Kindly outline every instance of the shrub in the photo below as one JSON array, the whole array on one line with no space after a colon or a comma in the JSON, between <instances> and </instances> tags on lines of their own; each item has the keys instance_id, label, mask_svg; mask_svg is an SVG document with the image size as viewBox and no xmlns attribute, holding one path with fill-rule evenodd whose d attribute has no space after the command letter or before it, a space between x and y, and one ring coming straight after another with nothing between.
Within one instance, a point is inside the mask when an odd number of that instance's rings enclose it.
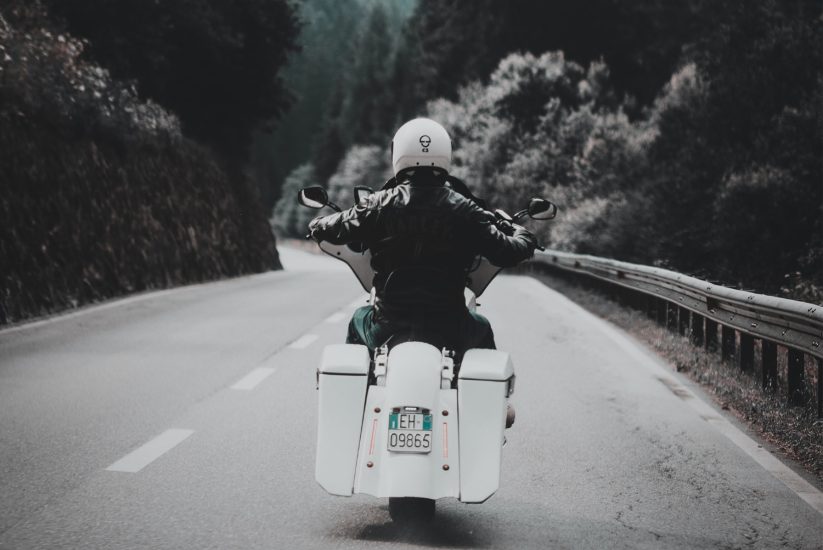
<instances>
[{"instance_id":1,"label":"shrub","mask_svg":"<svg viewBox=\"0 0 823 550\"><path fill-rule=\"evenodd\" d=\"M308 223L313 217L317 215L316 211L301 206L297 201L298 192L303 188L319 184L317 178L314 167L308 162L292 170L285 180L282 188L281 197L275 205L271 216L270 223L277 236L282 237L301 238L306 235Z\"/></svg>"},{"instance_id":2,"label":"shrub","mask_svg":"<svg viewBox=\"0 0 823 550\"><path fill-rule=\"evenodd\" d=\"M379 189L390 175L390 169L387 158L387 154L381 147L357 145L350 148L338 166L336 171L328 180L328 190L329 200L341 208L346 209L353 205L353 187L357 185L368 186L375 190ZM320 184L314 166L308 163L294 170L287 178L284 184L282 196L273 209L271 223L278 236L300 238L306 236L308 222L316 216L333 213L330 207L317 211L300 206L296 200L298 191L304 187Z\"/></svg>"},{"instance_id":3,"label":"shrub","mask_svg":"<svg viewBox=\"0 0 823 550\"><path fill-rule=\"evenodd\" d=\"M140 101L132 87L111 78L107 71L81 58L85 43L65 34L55 32L37 0L26 3L9 3L0 12L0 153L0 256L4 261L0 277L0 324L131 292L264 270L279 266L272 236L248 181L228 174L207 150L181 135L176 117L153 103Z\"/></svg>"},{"instance_id":4,"label":"shrub","mask_svg":"<svg viewBox=\"0 0 823 550\"><path fill-rule=\"evenodd\" d=\"M492 205L509 211L520 210L532 196L544 196L559 204L561 213L556 222L534 226L551 246L574 250L592 246L600 237L594 229L602 226L602 217L610 205L623 203L623 194L635 186L635 171L643 165L648 132L645 126L632 124L615 101L608 83L608 71L603 63L594 63L587 69L565 59L561 52L553 52L537 57L530 54L513 54L502 60L487 85L473 84L461 89L458 101L437 100L429 103L429 115L444 124L454 137L454 172Z\"/></svg>"},{"instance_id":5,"label":"shrub","mask_svg":"<svg viewBox=\"0 0 823 550\"><path fill-rule=\"evenodd\" d=\"M0 95L5 101L16 102L28 111L40 113L79 132L90 134L97 133L126 137L136 134L150 134L176 139L181 136L178 118L151 101L140 101L134 87L112 79L108 71L83 59L86 43L67 34L52 30L42 7L36 0L25 11L18 9L11 12L21 28L14 26L0 13Z\"/></svg>"}]
</instances>

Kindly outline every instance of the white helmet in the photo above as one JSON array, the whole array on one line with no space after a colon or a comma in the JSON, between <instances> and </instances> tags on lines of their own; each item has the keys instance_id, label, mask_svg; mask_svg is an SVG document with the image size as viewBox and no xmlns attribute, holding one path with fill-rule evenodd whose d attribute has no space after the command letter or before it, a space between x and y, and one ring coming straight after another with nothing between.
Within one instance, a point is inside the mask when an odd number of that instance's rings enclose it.
<instances>
[{"instance_id":1,"label":"white helmet","mask_svg":"<svg viewBox=\"0 0 823 550\"><path fill-rule=\"evenodd\" d=\"M392 141L392 165L395 176L404 169L416 167L435 167L440 168L448 172L451 164L451 140L446 130L439 124L431 119L423 118L417 118L405 123L396 133Z\"/></svg>"}]
</instances>

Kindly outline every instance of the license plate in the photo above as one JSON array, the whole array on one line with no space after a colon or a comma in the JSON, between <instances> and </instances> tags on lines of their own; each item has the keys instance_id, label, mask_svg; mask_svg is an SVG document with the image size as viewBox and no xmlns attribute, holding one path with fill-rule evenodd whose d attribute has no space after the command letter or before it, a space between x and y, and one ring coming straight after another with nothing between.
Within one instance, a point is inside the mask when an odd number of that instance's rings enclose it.
<instances>
[{"instance_id":1,"label":"license plate","mask_svg":"<svg viewBox=\"0 0 823 550\"><path fill-rule=\"evenodd\" d=\"M388 444L388 450L394 452L430 453L432 441L432 414L426 414L415 407L406 407L396 412L392 412L389 417Z\"/></svg>"}]
</instances>

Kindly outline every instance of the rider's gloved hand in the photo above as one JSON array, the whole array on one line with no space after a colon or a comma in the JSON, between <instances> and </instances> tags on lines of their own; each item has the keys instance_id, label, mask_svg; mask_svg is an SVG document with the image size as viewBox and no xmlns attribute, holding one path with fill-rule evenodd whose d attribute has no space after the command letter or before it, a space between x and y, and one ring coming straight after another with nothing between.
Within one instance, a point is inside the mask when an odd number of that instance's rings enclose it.
<instances>
[{"instance_id":1,"label":"rider's gloved hand","mask_svg":"<svg viewBox=\"0 0 823 550\"><path fill-rule=\"evenodd\" d=\"M524 242L528 247L532 255L536 248L540 248L538 241L535 235L525 228L516 224L511 224L514 233L511 236Z\"/></svg>"},{"instance_id":2,"label":"rider's gloved hand","mask_svg":"<svg viewBox=\"0 0 823 550\"><path fill-rule=\"evenodd\" d=\"M308 229L309 229L309 233L307 237L319 243L321 240L318 235L320 223L319 222L320 218L315 218L309 222Z\"/></svg>"},{"instance_id":3,"label":"rider's gloved hand","mask_svg":"<svg viewBox=\"0 0 823 550\"><path fill-rule=\"evenodd\" d=\"M515 224L504 219L497 219L495 223L498 228L503 233L508 236L513 236L515 232Z\"/></svg>"}]
</instances>

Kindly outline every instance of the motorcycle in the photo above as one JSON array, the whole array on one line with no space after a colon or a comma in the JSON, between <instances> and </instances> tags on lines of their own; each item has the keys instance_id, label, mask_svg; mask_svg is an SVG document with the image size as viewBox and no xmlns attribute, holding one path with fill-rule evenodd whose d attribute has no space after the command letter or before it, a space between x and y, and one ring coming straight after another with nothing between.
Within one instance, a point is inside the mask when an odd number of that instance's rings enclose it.
<instances>
[{"instance_id":1,"label":"motorcycle","mask_svg":"<svg viewBox=\"0 0 823 550\"><path fill-rule=\"evenodd\" d=\"M482 503L493 495L499 486L508 401L514 390L515 376L512 361L507 351L471 348L464 353L460 365L455 365L455 350L439 349L425 342L408 341L390 347L382 346L371 355L366 345L334 344L325 347L317 373L318 401L318 422L315 479L331 495L365 494L389 499L389 514L395 522L424 521L433 518L436 500L450 497L466 503ZM358 242L344 245L319 242L320 250L348 265L373 302L374 294L370 250ZM477 299L502 269L480 256L466 275L466 307L474 311ZM554 218L558 207L547 200L536 198L512 217L500 210L494 212L502 230L527 216L539 220ZM329 201L325 189L317 186L301 189L297 200L305 207L341 209ZM355 188L355 200L360 203L372 189L360 186Z\"/></svg>"}]
</instances>

